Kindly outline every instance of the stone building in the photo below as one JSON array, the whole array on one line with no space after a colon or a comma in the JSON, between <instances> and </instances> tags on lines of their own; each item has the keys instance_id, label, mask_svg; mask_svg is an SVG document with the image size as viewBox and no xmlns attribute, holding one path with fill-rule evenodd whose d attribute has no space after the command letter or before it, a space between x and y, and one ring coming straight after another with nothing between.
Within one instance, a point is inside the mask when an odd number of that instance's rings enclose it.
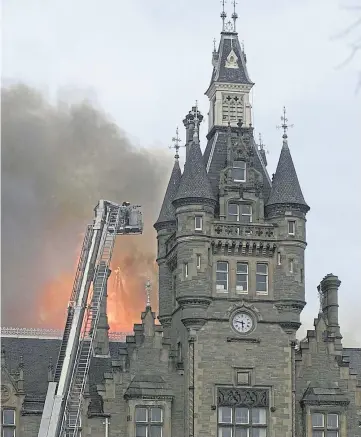
<instances>
[{"instance_id":1,"label":"stone building","mask_svg":"<svg viewBox=\"0 0 361 437\"><path fill-rule=\"evenodd\" d=\"M195 106L185 117L186 143L186 163L182 174L177 156L155 228L157 232L159 276L159 325L149 303L141 315L142 323L134 325L134 332L121 341L109 337L105 300L97 333L96 347L84 396L81 437L93 436L129 437L361 437L361 349L343 347L338 317L338 291L341 281L333 274L326 275L318 288L321 304L312 329L302 341L296 341L296 335L305 303L305 282L306 216L309 208L303 196L292 159L287 136L287 120L284 115L284 131L278 166L272 180L268 176L265 151L254 139L249 95L253 84L247 71L246 58L235 31L236 15L233 25L223 24L218 51L214 50L212 58L213 72L206 94L210 101L207 144L203 155L200 148L199 125L203 117ZM3 337L1 358L2 372L1 392L3 437L36 437L39 426L48 382L52 379L61 340L53 336L8 335Z\"/></svg>"}]
</instances>

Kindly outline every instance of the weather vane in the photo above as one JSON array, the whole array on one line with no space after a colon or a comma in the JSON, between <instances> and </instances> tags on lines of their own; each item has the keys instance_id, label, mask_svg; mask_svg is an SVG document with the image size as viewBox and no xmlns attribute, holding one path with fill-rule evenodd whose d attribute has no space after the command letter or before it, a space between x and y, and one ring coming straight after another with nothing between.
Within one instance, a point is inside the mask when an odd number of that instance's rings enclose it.
<instances>
[{"instance_id":1,"label":"weather vane","mask_svg":"<svg viewBox=\"0 0 361 437\"><path fill-rule=\"evenodd\" d=\"M146 290L147 301L146 306L150 308L151 306L150 298L151 284L149 279L148 279L145 286Z\"/></svg>"},{"instance_id":2,"label":"weather vane","mask_svg":"<svg viewBox=\"0 0 361 437\"><path fill-rule=\"evenodd\" d=\"M225 29L225 20L227 16L226 12L225 11L225 6L226 0L221 0L222 7L222 11L220 15L222 19L222 31L226 30Z\"/></svg>"},{"instance_id":3,"label":"weather vane","mask_svg":"<svg viewBox=\"0 0 361 437\"><path fill-rule=\"evenodd\" d=\"M288 136L287 135L287 131L288 129L293 127L295 125L293 124L286 124L288 123L288 119L286 117L286 109L284 105L283 110L283 116L281 116L282 125L276 127L279 129L282 128L284 132L283 135L283 139L286 140L287 140Z\"/></svg>"},{"instance_id":4,"label":"weather vane","mask_svg":"<svg viewBox=\"0 0 361 437\"><path fill-rule=\"evenodd\" d=\"M175 155L175 159L178 160L179 158L179 153L178 153L181 146L180 144L181 140L179 137L179 131L177 126L176 131L176 136L172 138L173 145L169 146L170 149L174 148L176 152Z\"/></svg>"},{"instance_id":5,"label":"weather vane","mask_svg":"<svg viewBox=\"0 0 361 437\"><path fill-rule=\"evenodd\" d=\"M233 31L236 32L236 21L238 17L238 14L236 12L236 7L237 3L236 0L234 0L232 1L233 7L233 12L232 16L233 22L234 23L233 26Z\"/></svg>"},{"instance_id":6,"label":"weather vane","mask_svg":"<svg viewBox=\"0 0 361 437\"><path fill-rule=\"evenodd\" d=\"M265 149L264 148L264 145L262 141L262 136L260 132L259 135L259 145L261 150Z\"/></svg>"},{"instance_id":7,"label":"weather vane","mask_svg":"<svg viewBox=\"0 0 361 437\"><path fill-rule=\"evenodd\" d=\"M259 150L261 150L265 152L267 155L269 152L266 147L265 144L263 144L262 136L260 132L259 135Z\"/></svg>"}]
</instances>

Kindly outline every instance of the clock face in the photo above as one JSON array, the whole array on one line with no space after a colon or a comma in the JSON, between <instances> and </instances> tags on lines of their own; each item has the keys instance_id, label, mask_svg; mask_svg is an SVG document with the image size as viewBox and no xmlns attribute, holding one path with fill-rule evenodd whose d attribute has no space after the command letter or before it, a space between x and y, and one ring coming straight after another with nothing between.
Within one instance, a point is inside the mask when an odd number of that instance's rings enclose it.
<instances>
[{"instance_id":1,"label":"clock face","mask_svg":"<svg viewBox=\"0 0 361 437\"><path fill-rule=\"evenodd\" d=\"M239 312L234 315L232 322L233 328L237 331L241 333L247 333L251 331L253 327L253 320L251 316L247 313L241 312Z\"/></svg>"}]
</instances>

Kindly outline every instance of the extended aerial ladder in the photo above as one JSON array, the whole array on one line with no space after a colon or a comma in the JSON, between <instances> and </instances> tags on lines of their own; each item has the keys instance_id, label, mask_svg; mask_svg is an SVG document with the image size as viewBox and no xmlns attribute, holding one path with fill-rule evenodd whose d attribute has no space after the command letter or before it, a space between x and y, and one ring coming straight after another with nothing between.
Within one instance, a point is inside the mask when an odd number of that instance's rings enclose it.
<instances>
[{"instance_id":1,"label":"extended aerial ladder","mask_svg":"<svg viewBox=\"0 0 361 437\"><path fill-rule=\"evenodd\" d=\"M49 383L39 431L38 437L77 437L80 425L82 399L93 352L93 342L96 332L100 312L100 308L107 282L109 268L115 241L117 235L141 234L143 230L142 214L139 206L133 206L126 202L121 205L105 200L101 200L95 209L95 218L93 224L87 227L68 307L65 327L53 381Z\"/></svg>"}]
</instances>

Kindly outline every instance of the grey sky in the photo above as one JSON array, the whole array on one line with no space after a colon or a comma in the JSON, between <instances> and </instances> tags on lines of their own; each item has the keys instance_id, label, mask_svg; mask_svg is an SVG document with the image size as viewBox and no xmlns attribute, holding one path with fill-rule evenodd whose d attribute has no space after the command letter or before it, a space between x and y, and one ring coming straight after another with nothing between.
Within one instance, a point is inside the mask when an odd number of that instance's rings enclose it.
<instances>
[{"instance_id":1,"label":"grey sky","mask_svg":"<svg viewBox=\"0 0 361 437\"><path fill-rule=\"evenodd\" d=\"M360 68L360 57L340 69L335 68L349 55L348 43L353 39L330 39L351 24L355 12L342 10L345 1L331 0L238 0L238 30L240 39L244 41L250 76L255 83L253 99L255 133L261 132L268 149L269 173L274 173L280 151L281 133L274 127L279 124L283 104L287 107L289 120L296 125L289 133L290 146L305 197L311 208L308 218L308 242L306 270L306 289L308 304L302 315L310 330L318 308L316 286L325 274L332 272L342 280L340 292L340 309L341 327L347 345L361 345L361 330L359 322L361 291L358 278L361 240L358 222L361 212L359 197L361 148L360 143L360 94L354 94ZM47 91L54 98L61 87L64 93L88 96L113 116L119 125L138 145L167 147L178 124L183 138L182 119L197 98L204 116L208 111L208 103L204 93L210 80L213 37L218 40L221 24L219 16L220 4L218 0L139 1L113 0L3 0L3 78L18 79ZM207 126L203 123L203 148ZM354 0L347 4L359 4Z\"/></svg>"}]
</instances>

